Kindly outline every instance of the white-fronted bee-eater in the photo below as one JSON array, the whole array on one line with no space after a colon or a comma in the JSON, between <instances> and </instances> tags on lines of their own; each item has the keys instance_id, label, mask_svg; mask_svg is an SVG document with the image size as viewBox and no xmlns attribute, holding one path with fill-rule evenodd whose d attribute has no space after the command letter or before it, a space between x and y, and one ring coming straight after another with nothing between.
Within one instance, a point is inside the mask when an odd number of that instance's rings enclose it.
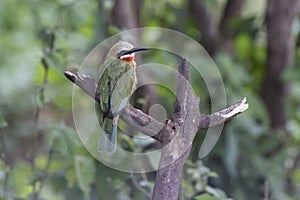
<instances>
[{"instance_id":1,"label":"white-fronted bee-eater","mask_svg":"<svg viewBox=\"0 0 300 200\"><path fill-rule=\"evenodd\" d=\"M117 131L117 127L118 119L123 110L127 105L132 94L134 92L137 80L136 77L136 64L134 58L135 52L147 50L149 49L145 48L135 48L129 43L124 41L120 41L112 46L102 66L100 67L104 67L104 71L99 79L98 86L100 94L100 102L99 106L100 108L99 117L101 128L99 141L98 146L98 151L103 152L114 152L116 149Z\"/></svg>"}]
</instances>

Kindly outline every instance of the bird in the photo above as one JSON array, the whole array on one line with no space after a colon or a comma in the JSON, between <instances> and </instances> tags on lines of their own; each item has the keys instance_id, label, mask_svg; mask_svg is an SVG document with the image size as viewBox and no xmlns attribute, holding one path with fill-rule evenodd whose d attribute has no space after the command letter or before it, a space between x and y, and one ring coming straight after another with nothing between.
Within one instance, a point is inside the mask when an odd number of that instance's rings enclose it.
<instances>
[{"instance_id":1,"label":"bird","mask_svg":"<svg viewBox=\"0 0 300 200\"><path fill-rule=\"evenodd\" d=\"M117 131L117 126L119 117L124 109L128 104L129 100L135 89L137 81L136 72L135 52L148 50L148 48L134 48L133 45L126 41L119 41L111 47L103 63L100 67L103 72L99 79L98 85L99 93L99 107L98 118L100 122L100 135L98 145L98 152L108 152L112 153L116 151Z\"/></svg>"}]
</instances>

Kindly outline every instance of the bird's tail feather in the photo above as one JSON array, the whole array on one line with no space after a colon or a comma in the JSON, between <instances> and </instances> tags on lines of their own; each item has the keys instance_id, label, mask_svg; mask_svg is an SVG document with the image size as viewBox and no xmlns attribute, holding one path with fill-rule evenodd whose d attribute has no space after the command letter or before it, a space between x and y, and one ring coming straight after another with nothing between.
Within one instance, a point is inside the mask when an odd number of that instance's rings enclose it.
<instances>
[{"instance_id":1,"label":"bird's tail feather","mask_svg":"<svg viewBox=\"0 0 300 200\"><path fill-rule=\"evenodd\" d=\"M98 146L98 151L103 152L109 152L113 153L116 149L117 131L117 124L113 124L111 119L107 119L107 118L103 120L103 121L100 132L100 136Z\"/></svg>"}]
</instances>

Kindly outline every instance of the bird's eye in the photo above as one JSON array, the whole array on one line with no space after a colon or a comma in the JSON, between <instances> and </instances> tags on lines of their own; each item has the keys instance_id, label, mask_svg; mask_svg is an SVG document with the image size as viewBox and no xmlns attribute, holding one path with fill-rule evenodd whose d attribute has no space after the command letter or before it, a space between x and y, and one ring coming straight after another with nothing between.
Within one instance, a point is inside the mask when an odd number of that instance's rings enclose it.
<instances>
[{"instance_id":1,"label":"bird's eye","mask_svg":"<svg viewBox=\"0 0 300 200\"><path fill-rule=\"evenodd\" d=\"M119 60L122 56L129 55L136 52L140 51L149 50L148 48L133 48L129 50L124 50L120 51L117 55L117 57Z\"/></svg>"},{"instance_id":2,"label":"bird's eye","mask_svg":"<svg viewBox=\"0 0 300 200\"><path fill-rule=\"evenodd\" d=\"M118 53L117 54L117 58L120 59L120 57L126 54L128 52L125 50L123 50Z\"/></svg>"}]
</instances>

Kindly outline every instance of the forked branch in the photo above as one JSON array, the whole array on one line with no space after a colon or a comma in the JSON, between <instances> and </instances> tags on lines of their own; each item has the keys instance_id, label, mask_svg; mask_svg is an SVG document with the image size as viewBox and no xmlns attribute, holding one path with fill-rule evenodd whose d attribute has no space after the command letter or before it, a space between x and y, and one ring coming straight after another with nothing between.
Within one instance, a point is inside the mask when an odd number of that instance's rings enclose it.
<instances>
[{"instance_id":1,"label":"forked branch","mask_svg":"<svg viewBox=\"0 0 300 200\"><path fill-rule=\"evenodd\" d=\"M134 108L130 105L127 106L120 117L126 122L134 126L140 131L147 135L151 136L161 143L164 147L162 150L159 166L156 176L152 197L153 200L158 199L167 199L172 200L178 199L179 188L181 181L182 170L191 149L194 137L198 130L203 129L223 123L227 120L244 111L248 108L248 104L246 102L246 98L243 98L233 105L223 110L209 115L205 115L199 112L199 98L193 94L192 90L189 83L189 67L187 59L182 58L178 67L178 73L176 81L176 99L174 103L174 113L171 118L166 120L164 124L159 122L150 116L137 109ZM65 76L98 102L99 104L99 92L97 89L97 83L90 77L78 72L74 73L66 70Z\"/></svg>"},{"instance_id":2,"label":"forked branch","mask_svg":"<svg viewBox=\"0 0 300 200\"><path fill-rule=\"evenodd\" d=\"M155 135L161 130L164 124L159 122L150 116L144 113L140 110L135 108L129 104L125 109L121 115L121 119L137 128L140 131L147 135L152 136L160 141ZM217 112L207 115L200 113L199 118L199 127L198 125L199 130L206 129L210 127L215 126L221 124L240 113L244 111L248 108L248 104L246 102L246 96L236 103L229 107ZM89 76L82 73L78 72L65 71L64 74L68 79L80 88L97 102L99 103L99 91L97 91L97 82Z\"/></svg>"}]
</instances>

